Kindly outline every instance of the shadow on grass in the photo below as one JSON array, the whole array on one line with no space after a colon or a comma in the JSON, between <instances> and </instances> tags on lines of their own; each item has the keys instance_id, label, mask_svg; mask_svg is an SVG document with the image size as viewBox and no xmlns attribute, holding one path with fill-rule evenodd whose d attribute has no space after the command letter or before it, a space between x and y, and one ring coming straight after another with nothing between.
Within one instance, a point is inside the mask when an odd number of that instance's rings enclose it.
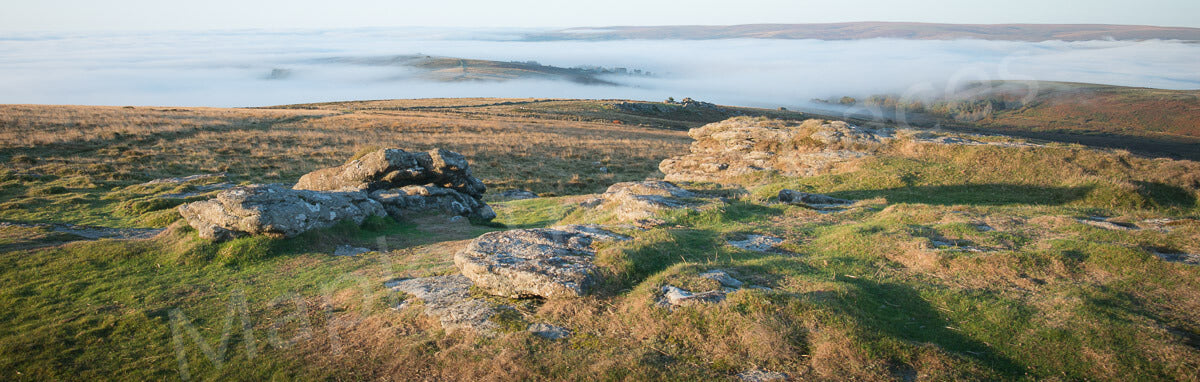
<instances>
[{"instance_id":1,"label":"shadow on grass","mask_svg":"<svg viewBox=\"0 0 1200 382\"><path fill-rule=\"evenodd\" d=\"M938 310L911 288L900 284L881 283L865 279L838 278L838 280L854 286L850 293L840 299L838 306L831 307L857 319L861 324L883 335L906 341L932 343L943 349L977 360L1001 374L1012 376L1019 376L1025 374L1026 368L1016 361L1002 355L981 342L963 334L939 314Z\"/></svg>"},{"instance_id":2,"label":"shadow on grass","mask_svg":"<svg viewBox=\"0 0 1200 382\"><path fill-rule=\"evenodd\" d=\"M1194 194L1188 190L1177 186L1154 182L1145 182L1139 181L1135 182L1138 186L1138 193L1147 200L1153 203L1157 206L1167 208L1173 207L1184 208L1192 208L1197 206L1197 200Z\"/></svg>"},{"instance_id":3,"label":"shadow on grass","mask_svg":"<svg viewBox=\"0 0 1200 382\"><path fill-rule=\"evenodd\" d=\"M970 184L966 185L922 186L911 186L878 190L864 190L835 192L828 195L839 198L854 199L886 198L889 203L918 203L940 205L1061 205L1085 198L1094 187L1090 186L1066 187L1054 187L1008 184Z\"/></svg>"}]
</instances>

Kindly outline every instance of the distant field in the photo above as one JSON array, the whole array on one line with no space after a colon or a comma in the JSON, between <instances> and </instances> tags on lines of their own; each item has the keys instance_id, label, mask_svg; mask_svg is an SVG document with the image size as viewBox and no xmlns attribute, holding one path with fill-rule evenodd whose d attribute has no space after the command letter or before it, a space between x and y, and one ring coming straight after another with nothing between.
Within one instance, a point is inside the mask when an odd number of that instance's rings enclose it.
<instances>
[{"instance_id":1,"label":"distant field","mask_svg":"<svg viewBox=\"0 0 1200 382\"><path fill-rule=\"evenodd\" d=\"M531 35L529 39L560 40L668 39L716 39L739 38L849 40L853 39L892 38L934 40L967 39L1033 41L1061 40L1065 41L1174 39L1181 40L1200 40L1200 29L1190 28L1125 25L1041 24L1002 24L998 25L913 23L897 22L850 22L845 23L811 24L757 24L718 26L622 26L587 28L573 28L550 33Z\"/></svg>"}]
</instances>

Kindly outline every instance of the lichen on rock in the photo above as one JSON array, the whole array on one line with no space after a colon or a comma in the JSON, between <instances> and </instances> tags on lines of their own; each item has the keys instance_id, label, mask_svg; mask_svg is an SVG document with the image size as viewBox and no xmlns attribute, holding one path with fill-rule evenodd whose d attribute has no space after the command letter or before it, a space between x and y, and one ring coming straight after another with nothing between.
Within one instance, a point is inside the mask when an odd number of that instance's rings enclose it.
<instances>
[{"instance_id":1,"label":"lichen on rock","mask_svg":"<svg viewBox=\"0 0 1200 382\"><path fill-rule=\"evenodd\" d=\"M475 285L490 294L515 298L528 297L561 298L579 297L588 294L597 280L595 260L597 243L629 239L595 226L575 225L549 228L523 229L487 233L473 240L466 248L455 255L455 263L463 275L473 281Z\"/></svg>"}]
</instances>

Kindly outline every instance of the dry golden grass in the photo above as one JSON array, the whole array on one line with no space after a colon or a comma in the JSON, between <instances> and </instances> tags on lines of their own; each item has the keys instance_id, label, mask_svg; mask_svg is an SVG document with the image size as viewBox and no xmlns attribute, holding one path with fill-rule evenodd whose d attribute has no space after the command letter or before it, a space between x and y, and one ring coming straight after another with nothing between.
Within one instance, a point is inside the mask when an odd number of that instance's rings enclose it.
<instances>
[{"instance_id":1,"label":"dry golden grass","mask_svg":"<svg viewBox=\"0 0 1200 382\"><path fill-rule=\"evenodd\" d=\"M514 115L483 119L476 114L439 110L372 110L398 107L399 101L380 101L351 106L340 105L331 110L275 109L143 108L8 105L0 107L0 149L6 154L0 157L11 171L60 175L81 174L116 180L148 180L159 177L228 171L239 180L254 182L289 182L310 170L339 164L359 150L372 147L396 147L415 151L439 147L463 153L471 160L474 173L494 189L521 188L558 194L592 192L617 181L639 179L655 173L658 160L686 150L686 136L681 132L596 122L583 122ZM522 100L479 100L421 100L404 103L403 107L490 104Z\"/></svg>"}]
</instances>

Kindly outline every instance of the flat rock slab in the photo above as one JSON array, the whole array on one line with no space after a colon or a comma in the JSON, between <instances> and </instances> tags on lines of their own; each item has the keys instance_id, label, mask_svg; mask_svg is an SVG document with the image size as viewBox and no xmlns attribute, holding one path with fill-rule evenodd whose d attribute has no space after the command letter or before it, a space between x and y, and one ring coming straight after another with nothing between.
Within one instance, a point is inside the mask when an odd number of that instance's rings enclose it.
<instances>
[{"instance_id":1,"label":"flat rock slab","mask_svg":"<svg viewBox=\"0 0 1200 382\"><path fill-rule=\"evenodd\" d=\"M498 307L492 303L470 296L471 280L461 275L440 276L394 280L384 285L395 291L403 292L420 301L426 315L438 319L443 328L447 330L470 329L485 333L495 332L498 328L497 324L489 320L496 312ZM409 306L404 304L400 307Z\"/></svg>"},{"instance_id":2,"label":"flat rock slab","mask_svg":"<svg viewBox=\"0 0 1200 382\"><path fill-rule=\"evenodd\" d=\"M1077 219L1078 222L1099 228L1110 230L1128 231L1141 229L1139 227L1133 224L1120 222L1114 222L1102 217L1092 217L1084 219Z\"/></svg>"},{"instance_id":3,"label":"flat rock slab","mask_svg":"<svg viewBox=\"0 0 1200 382\"><path fill-rule=\"evenodd\" d=\"M784 243L784 239L772 236L751 234L746 236L744 240L731 240L726 242L730 245L745 250L759 252L773 252L778 251L778 247Z\"/></svg>"},{"instance_id":4,"label":"flat rock slab","mask_svg":"<svg viewBox=\"0 0 1200 382\"><path fill-rule=\"evenodd\" d=\"M260 235L271 234L289 237L314 229L327 228L347 220L359 224L368 216L386 216L383 205L369 198L365 192L320 192L290 189L282 185L274 184L240 187L223 191L214 199L184 204L178 207L180 213L190 225L198 230L201 237L216 240L224 240L247 235Z\"/></svg>"},{"instance_id":5,"label":"flat rock slab","mask_svg":"<svg viewBox=\"0 0 1200 382\"><path fill-rule=\"evenodd\" d=\"M596 226L575 225L559 227L502 231L487 233L473 240L466 248L455 255L455 263L465 277L469 278L478 287L491 294L515 298L529 297L560 298L578 297L587 294L596 280L594 260L596 243L629 239Z\"/></svg>"}]
</instances>

